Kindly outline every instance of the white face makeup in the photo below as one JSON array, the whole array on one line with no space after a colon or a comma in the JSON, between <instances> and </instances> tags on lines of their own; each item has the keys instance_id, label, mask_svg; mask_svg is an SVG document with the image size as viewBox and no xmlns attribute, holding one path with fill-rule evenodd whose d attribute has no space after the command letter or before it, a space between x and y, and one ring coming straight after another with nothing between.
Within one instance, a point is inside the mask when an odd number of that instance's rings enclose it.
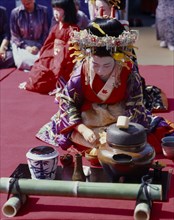
<instances>
[{"instance_id":1,"label":"white face makeup","mask_svg":"<svg viewBox=\"0 0 174 220\"><path fill-rule=\"evenodd\" d=\"M111 10L111 8L105 1L101 0L96 0L96 5L95 12L96 16L99 16L99 12L102 7L103 9L103 15L108 16L110 16Z\"/></svg>"},{"instance_id":2,"label":"white face makeup","mask_svg":"<svg viewBox=\"0 0 174 220\"><path fill-rule=\"evenodd\" d=\"M53 8L53 14L56 21L62 21L62 20L64 16L64 10L61 8Z\"/></svg>"},{"instance_id":3,"label":"white face makeup","mask_svg":"<svg viewBox=\"0 0 174 220\"><path fill-rule=\"evenodd\" d=\"M108 56L104 57L100 57L95 55L92 55L91 58L91 69L92 67L94 71L103 81L107 81L107 80L111 74L115 65L115 61L112 57Z\"/></svg>"}]
</instances>

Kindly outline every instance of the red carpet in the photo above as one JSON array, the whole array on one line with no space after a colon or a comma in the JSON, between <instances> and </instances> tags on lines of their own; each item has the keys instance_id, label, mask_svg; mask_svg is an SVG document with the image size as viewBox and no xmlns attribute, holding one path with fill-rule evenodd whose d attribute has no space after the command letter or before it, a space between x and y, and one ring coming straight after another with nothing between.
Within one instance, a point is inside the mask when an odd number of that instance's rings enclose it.
<instances>
[{"instance_id":1,"label":"red carpet","mask_svg":"<svg viewBox=\"0 0 174 220\"><path fill-rule=\"evenodd\" d=\"M3 70L5 69L0 69L0 81L4 80L4 79L10 75L14 70L15 72L15 68L10 68L8 69L7 69Z\"/></svg>"},{"instance_id":2,"label":"red carpet","mask_svg":"<svg viewBox=\"0 0 174 220\"><path fill-rule=\"evenodd\" d=\"M42 95L18 89L18 84L28 79L28 73L17 71L5 70L7 71L3 71L3 79L0 83L1 109L1 126L0 133L1 137L0 156L0 177L8 177L20 163L26 163L25 153L31 148L39 145L43 145L43 143L35 138L35 134L42 125L49 121L50 117L56 112L57 107L53 102L55 98L47 95ZM30 196L28 202L20 212L13 219L31 220L34 219L74 219L79 220L83 219L108 220L116 219L123 220L132 220L135 206L135 201L104 199L77 198L61 197ZM140 66L140 71L148 84L155 85L161 88L166 94L169 100L169 111L160 114L169 120L174 121L174 105L173 101L174 97L174 74L173 67L169 66ZM169 193L169 200L166 202L154 202L151 217L152 220L174 220L174 212L173 208L174 202L174 174L172 174L171 183L171 187ZM159 160L167 165L165 170L174 169L174 162L159 155ZM1 194L1 207L5 203L7 196L6 194ZM10 218L4 217L1 212L1 219L8 219ZM60 149L58 149L61 155L64 152ZM84 159L84 164L88 164Z\"/></svg>"}]
</instances>

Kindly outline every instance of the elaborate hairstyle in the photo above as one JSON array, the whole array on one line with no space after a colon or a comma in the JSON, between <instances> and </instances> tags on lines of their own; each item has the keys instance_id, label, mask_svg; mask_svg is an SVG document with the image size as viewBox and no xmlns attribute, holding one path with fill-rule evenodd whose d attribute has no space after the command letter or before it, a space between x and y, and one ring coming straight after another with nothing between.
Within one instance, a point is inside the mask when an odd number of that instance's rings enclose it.
<instances>
[{"instance_id":1,"label":"elaborate hairstyle","mask_svg":"<svg viewBox=\"0 0 174 220\"><path fill-rule=\"evenodd\" d=\"M80 60L84 58L83 57L91 55L89 54L94 54L101 57L106 56L112 56L116 60L120 62L124 65L127 60L133 62L133 53L134 44L138 36L138 32L134 30L126 31L123 26L119 21L115 19L105 18L96 18L91 22L89 24L86 30L76 31L72 32L71 41L72 47L69 47L76 50L72 56L76 56L76 60Z\"/></svg>"},{"instance_id":2,"label":"elaborate hairstyle","mask_svg":"<svg viewBox=\"0 0 174 220\"><path fill-rule=\"evenodd\" d=\"M100 37L107 36L105 35L117 37L125 30L123 26L117 19L103 18L96 18L91 22L90 22L87 28L88 31L92 33L92 34L97 36ZM96 28L93 24L93 22L97 23L103 31L105 33L103 33Z\"/></svg>"},{"instance_id":3,"label":"elaborate hairstyle","mask_svg":"<svg viewBox=\"0 0 174 220\"><path fill-rule=\"evenodd\" d=\"M62 8L64 11L64 15L63 22L71 24L76 24L78 20L77 19L77 12L74 1L72 0L52 0L51 3L53 8Z\"/></svg>"},{"instance_id":4,"label":"elaborate hairstyle","mask_svg":"<svg viewBox=\"0 0 174 220\"><path fill-rule=\"evenodd\" d=\"M115 37L117 37L122 34L124 30L125 30L123 26L119 21L115 19L103 18L97 18L93 20L93 22L89 23L88 28L87 26L87 31L93 35L100 37L110 36ZM111 51L105 46L103 47L95 47L95 55L100 56L106 56L111 55ZM96 28L94 24L95 21L96 25L97 23L103 32L100 31L100 29Z\"/></svg>"}]
</instances>

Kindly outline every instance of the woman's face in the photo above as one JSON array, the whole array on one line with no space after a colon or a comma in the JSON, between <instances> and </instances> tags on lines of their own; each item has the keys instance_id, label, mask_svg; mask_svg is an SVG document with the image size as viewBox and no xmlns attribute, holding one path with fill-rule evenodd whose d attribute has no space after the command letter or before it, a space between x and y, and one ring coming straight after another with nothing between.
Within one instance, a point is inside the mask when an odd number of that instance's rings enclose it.
<instances>
[{"instance_id":1,"label":"woman's face","mask_svg":"<svg viewBox=\"0 0 174 220\"><path fill-rule=\"evenodd\" d=\"M56 7L54 8L53 9L53 13L55 20L59 22L63 20L64 14L64 10L61 8Z\"/></svg>"},{"instance_id":2,"label":"woman's face","mask_svg":"<svg viewBox=\"0 0 174 220\"><path fill-rule=\"evenodd\" d=\"M35 0L21 0L21 2L24 6L27 11L32 12L34 10L34 6Z\"/></svg>"},{"instance_id":3,"label":"woman's face","mask_svg":"<svg viewBox=\"0 0 174 220\"><path fill-rule=\"evenodd\" d=\"M101 0L96 0L96 4L95 11L96 16L99 16L100 9L103 8L103 16L110 16L111 10L111 8L105 1Z\"/></svg>"},{"instance_id":4,"label":"woman's face","mask_svg":"<svg viewBox=\"0 0 174 220\"><path fill-rule=\"evenodd\" d=\"M106 81L109 77L112 72L115 65L115 61L111 56L101 57L94 55L92 55L91 58L91 66L94 71L102 80Z\"/></svg>"}]
</instances>

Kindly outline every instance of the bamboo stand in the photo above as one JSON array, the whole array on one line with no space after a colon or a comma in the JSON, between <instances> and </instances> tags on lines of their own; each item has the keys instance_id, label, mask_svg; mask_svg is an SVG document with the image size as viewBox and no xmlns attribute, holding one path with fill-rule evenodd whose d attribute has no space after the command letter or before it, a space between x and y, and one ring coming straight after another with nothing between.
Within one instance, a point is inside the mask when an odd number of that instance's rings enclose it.
<instances>
[{"instance_id":1,"label":"bamboo stand","mask_svg":"<svg viewBox=\"0 0 174 220\"><path fill-rule=\"evenodd\" d=\"M83 182L73 181L45 180L23 179L19 179L18 183L22 194L31 195L57 196L81 197L102 198L124 199L129 200L136 199L140 186L140 184L128 184L117 183ZM148 190L151 196L152 200L162 200L162 186L155 184L149 184ZM9 189L9 182L11 178L0 178L0 193L8 193ZM13 194L17 194L16 189L13 188L12 191ZM141 200L145 199L144 195L142 194Z\"/></svg>"},{"instance_id":2,"label":"bamboo stand","mask_svg":"<svg viewBox=\"0 0 174 220\"><path fill-rule=\"evenodd\" d=\"M117 183L83 182L76 181L46 180L22 179L18 179L18 184L20 188L21 193L25 195L32 195L55 196L79 197L97 198L122 199L131 200L136 199L141 184L127 184ZM21 206L19 203L19 198L15 197L15 198L11 197L4 206L2 210L5 215L10 217L15 215ZM148 190L152 200L162 200L162 186L155 184L148 184ZM8 193L9 189L10 183L11 178L0 178L0 193ZM140 205L136 207L134 215L136 220L139 220L139 216L142 209ZM13 188L10 192L14 194L17 194L16 188ZM146 198L143 192L140 198L142 200L146 200ZM148 207L142 206L146 209L145 214L149 215ZM14 211L8 211L12 209ZM13 201L11 204L11 200Z\"/></svg>"}]
</instances>

